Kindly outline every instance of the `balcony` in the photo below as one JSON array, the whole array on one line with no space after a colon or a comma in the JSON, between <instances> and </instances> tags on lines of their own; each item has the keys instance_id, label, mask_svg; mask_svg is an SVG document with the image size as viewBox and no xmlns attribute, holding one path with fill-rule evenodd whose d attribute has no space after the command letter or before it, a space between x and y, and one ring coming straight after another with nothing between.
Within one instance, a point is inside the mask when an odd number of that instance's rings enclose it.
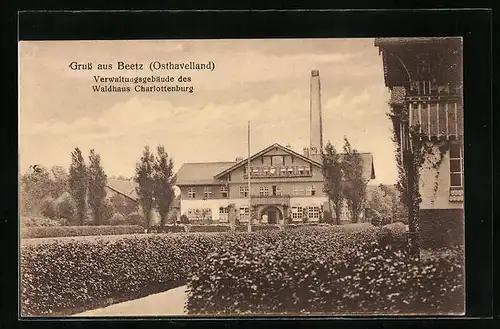
<instances>
[{"instance_id":1,"label":"balcony","mask_svg":"<svg viewBox=\"0 0 500 329\"><path fill-rule=\"evenodd\" d=\"M268 196L251 196L251 202L250 200L251 205L276 205L278 204L288 206L290 205L290 195L272 195Z\"/></svg>"},{"instance_id":2,"label":"balcony","mask_svg":"<svg viewBox=\"0 0 500 329\"><path fill-rule=\"evenodd\" d=\"M296 177L312 177L312 172L310 167L306 166L273 166L271 167L250 167L251 178L277 178L281 177L285 178ZM244 172L243 177L248 179L248 173Z\"/></svg>"},{"instance_id":3,"label":"balcony","mask_svg":"<svg viewBox=\"0 0 500 329\"><path fill-rule=\"evenodd\" d=\"M435 137L440 138L447 138L451 137L460 138L463 136L463 107L457 101L439 102L437 101L431 102L416 102L408 104L410 108L409 115L409 123L414 126L419 125L423 134L429 138Z\"/></svg>"}]
</instances>

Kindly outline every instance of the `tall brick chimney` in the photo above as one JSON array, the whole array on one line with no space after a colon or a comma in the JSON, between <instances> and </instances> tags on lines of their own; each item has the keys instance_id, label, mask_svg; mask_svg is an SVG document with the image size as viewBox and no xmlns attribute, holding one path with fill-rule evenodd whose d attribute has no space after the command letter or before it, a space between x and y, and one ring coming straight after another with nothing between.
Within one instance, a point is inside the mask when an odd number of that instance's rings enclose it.
<instances>
[{"instance_id":1,"label":"tall brick chimney","mask_svg":"<svg viewBox=\"0 0 500 329\"><path fill-rule=\"evenodd\" d=\"M320 155L323 148L323 141L322 120L321 97L321 87L320 83L319 70L311 70L310 97L310 156Z\"/></svg>"}]
</instances>

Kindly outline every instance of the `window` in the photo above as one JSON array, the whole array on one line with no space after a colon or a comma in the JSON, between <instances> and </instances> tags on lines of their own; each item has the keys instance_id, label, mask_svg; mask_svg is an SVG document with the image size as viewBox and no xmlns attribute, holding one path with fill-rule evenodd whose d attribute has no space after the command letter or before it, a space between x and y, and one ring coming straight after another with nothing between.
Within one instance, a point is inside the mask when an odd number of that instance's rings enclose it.
<instances>
[{"instance_id":1,"label":"window","mask_svg":"<svg viewBox=\"0 0 500 329\"><path fill-rule=\"evenodd\" d=\"M312 206L308 207L308 218L311 219L319 219L320 212L320 208L317 206Z\"/></svg>"},{"instance_id":2,"label":"window","mask_svg":"<svg viewBox=\"0 0 500 329\"><path fill-rule=\"evenodd\" d=\"M204 198L207 199L211 199L212 197L212 191L210 187L205 187L204 190Z\"/></svg>"},{"instance_id":3,"label":"window","mask_svg":"<svg viewBox=\"0 0 500 329\"><path fill-rule=\"evenodd\" d=\"M303 215L303 209L300 205L296 205L292 207L292 219L302 219Z\"/></svg>"},{"instance_id":4,"label":"window","mask_svg":"<svg viewBox=\"0 0 500 329\"><path fill-rule=\"evenodd\" d=\"M316 191L315 186L311 186L307 188L307 192L306 192L308 196L314 196L316 195Z\"/></svg>"},{"instance_id":5,"label":"window","mask_svg":"<svg viewBox=\"0 0 500 329\"><path fill-rule=\"evenodd\" d=\"M221 206L219 209L219 220L222 221L228 221L229 215L229 207L227 207Z\"/></svg>"},{"instance_id":6,"label":"window","mask_svg":"<svg viewBox=\"0 0 500 329\"><path fill-rule=\"evenodd\" d=\"M221 197L223 198L227 198L228 196L228 187L226 186L221 186L220 189Z\"/></svg>"},{"instance_id":7,"label":"window","mask_svg":"<svg viewBox=\"0 0 500 329\"><path fill-rule=\"evenodd\" d=\"M196 195L195 189L196 188L192 187L188 189L188 198L190 198L194 199Z\"/></svg>"},{"instance_id":8,"label":"window","mask_svg":"<svg viewBox=\"0 0 500 329\"><path fill-rule=\"evenodd\" d=\"M305 175L309 175L311 172L311 168L309 167L305 167L304 173Z\"/></svg>"},{"instance_id":9,"label":"window","mask_svg":"<svg viewBox=\"0 0 500 329\"><path fill-rule=\"evenodd\" d=\"M240 221L248 221L250 213L249 208L248 206L241 206L240 209Z\"/></svg>"},{"instance_id":10,"label":"window","mask_svg":"<svg viewBox=\"0 0 500 329\"><path fill-rule=\"evenodd\" d=\"M420 73L430 73L430 65L426 63L422 63L417 66L417 72Z\"/></svg>"},{"instance_id":11,"label":"window","mask_svg":"<svg viewBox=\"0 0 500 329\"><path fill-rule=\"evenodd\" d=\"M269 187L267 186L261 186L260 189L260 196L268 196L269 194Z\"/></svg>"},{"instance_id":12,"label":"window","mask_svg":"<svg viewBox=\"0 0 500 329\"><path fill-rule=\"evenodd\" d=\"M452 143L450 149L450 187L463 187L464 180L463 159L463 150L461 144L457 143Z\"/></svg>"},{"instance_id":13,"label":"window","mask_svg":"<svg viewBox=\"0 0 500 329\"><path fill-rule=\"evenodd\" d=\"M276 187L275 191L276 190L275 194L276 196L280 196L282 195L282 191L281 187L277 186Z\"/></svg>"},{"instance_id":14,"label":"window","mask_svg":"<svg viewBox=\"0 0 500 329\"><path fill-rule=\"evenodd\" d=\"M248 197L248 191L249 193L248 186L240 186L239 189L240 197Z\"/></svg>"},{"instance_id":15,"label":"window","mask_svg":"<svg viewBox=\"0 0 500 329\"><path fill-rule=\"evenodd\" d=\"M296 186L294 186L294 189L293 194L296 196L304 195L304 187Z\"/></svg>"},{"instance_id":16,"label":"window","mask_svg":"<svg viewBox=\"0 0 500 329\"><path fill-rule=\"evenodd\" d=\"M194 209L188 209L188 215L187 215L190 220L210 219L212 219L212 213L210 208L196 208Z\"/></svg>"}]
</instances>

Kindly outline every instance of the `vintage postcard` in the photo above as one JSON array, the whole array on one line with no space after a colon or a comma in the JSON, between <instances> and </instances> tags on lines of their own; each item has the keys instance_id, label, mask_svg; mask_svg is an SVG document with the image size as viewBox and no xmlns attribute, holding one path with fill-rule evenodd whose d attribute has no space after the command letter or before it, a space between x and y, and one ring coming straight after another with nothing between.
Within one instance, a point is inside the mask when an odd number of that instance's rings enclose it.
<instances>
[{"instance_id":1,"label":"vintage postcard","mask_svg":"<svg viewBox=\"0 0 500 329\"><path fill-rule=\"evenodd\" d=\"M20 317L90 317L163 316L168 317L442 315L465 315L464 191L462 39L430 38L143 40L85 41L19 41L19 157Z\"/></svg>"}]
</instances>

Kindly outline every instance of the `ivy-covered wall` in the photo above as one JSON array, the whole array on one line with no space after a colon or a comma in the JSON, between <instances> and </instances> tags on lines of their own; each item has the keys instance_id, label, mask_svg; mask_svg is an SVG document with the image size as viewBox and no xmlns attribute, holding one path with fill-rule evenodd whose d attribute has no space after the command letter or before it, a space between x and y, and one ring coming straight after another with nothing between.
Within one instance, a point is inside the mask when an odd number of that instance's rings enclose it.
<instances>
[{"instance_id":1,"label":"ivy-covered wall","mask_svg":"<svg viewBox=\"0 0 500 329\"><path fill-rule=\"evenodd\" d=\"M421 246L423 248L437 248L447 246L464 245L465 239L465 227L464 213L463 209L421 209L419 213L419 222Z\"/></svg>"},{"instance_id":2,"label":"ivy-covered wall","mask_svg":"<svg viewBox=\"0 0 500 329\"><path fill-rule=\"evenodd\" d=\"M449 202L450 172L449 142L444 141L439 143L435 143L428 142L426 146L425 159L420 172L420 179L419 188L422 200L420 205L420 209L463 209L463 202Z\"/></svg>"}]
</instances>

